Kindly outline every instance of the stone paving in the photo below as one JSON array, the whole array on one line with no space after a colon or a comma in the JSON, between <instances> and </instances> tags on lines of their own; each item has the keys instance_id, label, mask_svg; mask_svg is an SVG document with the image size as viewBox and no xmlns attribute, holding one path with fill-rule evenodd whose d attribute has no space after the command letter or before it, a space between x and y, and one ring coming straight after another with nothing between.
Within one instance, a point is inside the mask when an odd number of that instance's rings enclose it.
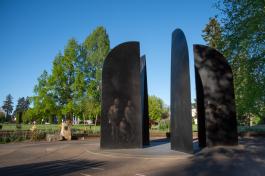
<instances>
[{"instance_id":1,"label":"stone paving","mask_svg":"<svg viewBox=\"0 0 265 176\"><path fill-rule=\"evenodd\" d=\"M99 150L99 138L94 138L84 141L67 141L45 142L25 142L13 144L0 144L0 175L7 176L11 175L20 176L20 175L57 176L67 175L92 176L106 175L115 176L123 175L138 176L145 176L198 175L202 176L219 175L232 176L236 175L257 176L265 174L265 138L240 139L240 145L233 147L222 147L206 148L192 155L169 150L170 144L167 140L153 140L152 145L143 149L113 150Z\"/></svg>"}]
</instances>

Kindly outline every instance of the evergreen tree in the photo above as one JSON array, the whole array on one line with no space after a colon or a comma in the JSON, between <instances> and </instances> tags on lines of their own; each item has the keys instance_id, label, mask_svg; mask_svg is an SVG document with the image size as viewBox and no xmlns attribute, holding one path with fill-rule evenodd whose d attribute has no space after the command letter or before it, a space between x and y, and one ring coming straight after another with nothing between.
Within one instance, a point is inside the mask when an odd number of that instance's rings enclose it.
<instances>
[{"instance_id":1,"label":"evergreen tree","mask_svg":"<svg viewBox=\"0 0 265 176\"><path fill-rule=\"evenodd\" d=\"M23 122L22 121L23 113L24 113L29 109L30 101L29 97L26 98L22 97L23 98L19 98L18 101L17 105L16 106L15 112L17 121L19 124Z\"/></svg>"},{"instance_id":2,"label":"evergreen tree","mask_svg":"<svg viewBox=\"0 0 265 176\"><path fill-rule=\"evenodd\" d=\"M6 121L9 121L11 117L9 116L12 114L13 108L13 99L12 101L13 97L10 95L12 94L8 94L6 97L6 99L3 103L2 109L6 112Z\"/></svg>"},{"instance_id":3,"label":"evergreen tree","mask_svg":"<svg viewBox=\"0 0 265 176\"><path fill-rule=\"evenodd\" d=\"M220 49L222 47L221 44L221 28L220 24L215 16L214 18L210 18L208 23L204 29L203 32L203 36L202 34L203 39L207 42L207 45L213 48Z\"/></svg>"}]
</instances>

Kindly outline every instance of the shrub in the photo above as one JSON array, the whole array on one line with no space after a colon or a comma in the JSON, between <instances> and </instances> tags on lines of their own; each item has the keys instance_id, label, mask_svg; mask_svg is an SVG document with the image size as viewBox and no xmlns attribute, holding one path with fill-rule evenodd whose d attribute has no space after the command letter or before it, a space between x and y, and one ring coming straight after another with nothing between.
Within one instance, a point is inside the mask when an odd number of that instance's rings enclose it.
<instances>
[{"instance_id":1,"label":"shrub","mask_svg":"<svg viewBox=\"0 0 265 176\"><path fill-rule=\"evenodd\" d=\"M44 139L45 139L46 135L46 132L41 130L34 130L36 131L32 131L31 140L32 141L38 141Z\"/></svg>"},{"instance_id":2,"label":"shrub","mask_svg":"<svg viewBox=\"0 0 265 176\"><path fill-rule=\"evenodd\" d=\"M16 124L16 128L19 129L23 128L22 127L22 125L20 124Z\"/></svg>"},{"instance_id":3,"label":"shrub","mask_svg":"<svg viewBox=\"0 0 265 176\"><path fill-rule=\"evenodd\" d=\"M4 143L15 142L21 141L29 139L29 135L28 135L27 131L23 131L17 132L19 131L15 131L11 133L5 133L1 135L0 139L0 143Z\"/></svg>"},{"instance_id":4,"label":"shrub","mask_svg":"<svg viewBox=\"0 0 265 176\"><path fill-rule=\"evenodd\" d=\"M166 131L170 130L169 129L169 119L164 119L159 122L159 127L158 125L159 130Z\"/></svg>"}]
</instances>

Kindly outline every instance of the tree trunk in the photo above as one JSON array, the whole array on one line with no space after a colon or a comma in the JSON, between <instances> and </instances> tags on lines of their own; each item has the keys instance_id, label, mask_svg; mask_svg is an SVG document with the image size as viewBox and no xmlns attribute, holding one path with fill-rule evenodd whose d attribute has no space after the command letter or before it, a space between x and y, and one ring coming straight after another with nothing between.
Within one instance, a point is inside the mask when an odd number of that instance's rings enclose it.
<instances>
[{"instance_id":1,"label":"tree trunk","mask_svg":"<svg viewBox=\"0 0 265 176\"><path fill-rule=\"evenodd\" d=\"M250 114L247 115L249 127L251 127L251 121Z\"/></svg>"},{"instance_id":2,"label":"tree trunk","mask_svg":"<svg viewBox=\"0 0 265 176\"><path fill-rule=\"evenodd\" d=\"M19 116L18 123L21 124L22 122L22 112L19 112Z\"/></svg>"}]
</instances>

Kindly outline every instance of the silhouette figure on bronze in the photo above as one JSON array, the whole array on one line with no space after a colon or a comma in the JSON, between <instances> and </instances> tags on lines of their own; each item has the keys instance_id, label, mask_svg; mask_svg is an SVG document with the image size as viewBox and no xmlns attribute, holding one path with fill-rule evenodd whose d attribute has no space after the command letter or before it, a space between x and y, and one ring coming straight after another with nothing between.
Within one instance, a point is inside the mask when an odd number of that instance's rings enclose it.
<instances>
[{"instance_id":1,"label":"silhouette figure on bronze","mask_svg":"<svg viewBox=\"0 0 265 176\"><path fill-rule=\"evenodd\" d=\"M118 138L118 133L119 119L118 114L119 116L119 99L116 98L114 101L114 104L109 108L108 115L109 123L111 127L111 133L112 139L116 141Z\"/></svg>"}]
</instances>

